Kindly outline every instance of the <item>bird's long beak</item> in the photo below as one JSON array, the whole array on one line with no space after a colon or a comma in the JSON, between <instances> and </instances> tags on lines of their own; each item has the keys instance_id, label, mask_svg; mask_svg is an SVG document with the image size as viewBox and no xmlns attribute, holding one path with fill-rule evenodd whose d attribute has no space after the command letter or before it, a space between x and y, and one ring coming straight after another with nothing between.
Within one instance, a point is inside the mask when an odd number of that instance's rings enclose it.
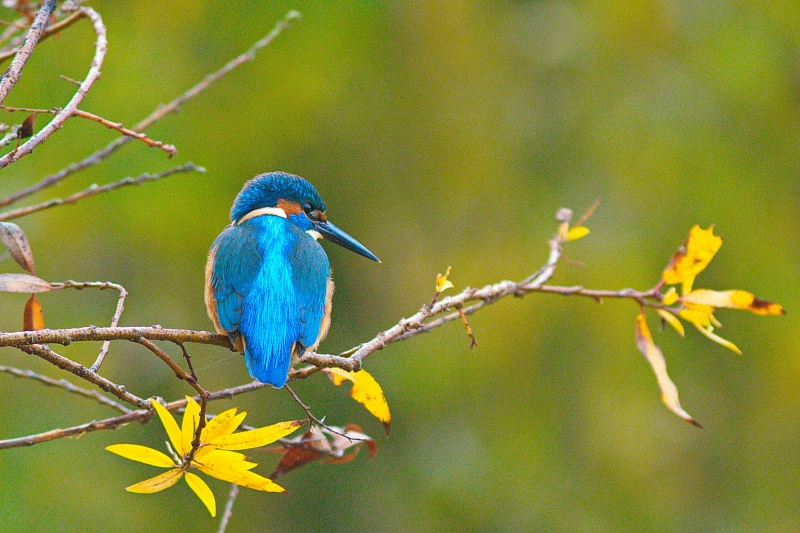
<instances>
[{"instance_id":1,"label":"bird's long beak","mask_svg":"<svg viewBox=\"0 0 800 533\"><path fill-rule=\"evenodd\" d=\"M376 256L365 247L352 237L329 221L313 221L314 229L320 233L322 237L349 250L379 263L382 261Z\"/></svg>"}]
</instances>

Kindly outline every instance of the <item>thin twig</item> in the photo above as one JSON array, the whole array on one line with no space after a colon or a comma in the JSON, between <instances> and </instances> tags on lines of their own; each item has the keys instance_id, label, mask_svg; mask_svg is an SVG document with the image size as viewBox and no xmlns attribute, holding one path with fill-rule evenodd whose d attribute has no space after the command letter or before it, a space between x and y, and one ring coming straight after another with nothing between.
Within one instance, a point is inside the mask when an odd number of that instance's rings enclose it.
<instances>
[{"instance_id":1,"label":"thin twig","mask_svg":"<svg viewBox=\"0 0 800 533\"><path fill-rule=\"evenodd\" d=\"M185 343L177 343L180 348L187 363L188 369L189 367L189 372L193 379L197 380L198 379L192 364L191 357L188 352L184 344ZM110 342L109 340L105 342Z\"/></svg>"},{"instance_id":2,"label":"thin twig","mask_svg":"<svg viewBox=\"0 0 800 533\"><path fill-rule=\"evenodd\" d=\"M66 120L72 116L90 89L101 74L100 70L106 54L107 48L106 29L101 17L96 11L89 7L80 7L85 14L92 22L97 38L95 45L95 54L88 72L80 86L65 107L43 128L24 143L18 148L0 157L0 168L4 168L22 157L31 153L35 147L47 140L54 132L61 128ZM0 98L0 104L4 100Z\"/></svg>"},{"instance_id":3,"label":"thin twig","mask_svg":"<svg viewBox=\"0 0 800 533\"><path fill-rule=\"evenodd\" d=\"M307 353L302 360L310 365L290 372L290 379L303 379L326 367L335 367L350 371L360 369L365 358L387 345L430 330L472 313L507 296L523 296L534 291L588 297L599 301L603 298L632 299L641 305L672 310L661 303L658 288L643 292L627 289L616 291L602 291L586 289L580 286L562 287L543 285L553 274L561 254L563 239L560 226L559 232L550 242L550 254L544 266L520 282L502 281L479 289L467 288L457 295L444 298L433 305L425 305L415 314L380 333L373 339L339 355ZM241 386L210 393L203 390L192 376L188 374L151 341L167 341L180 345L186 342L215 345L232 349L229 339L225 336L199 331L167 329L159 327L120 327L100 328L92 326L81 328L4 333L0 333L0 346L12 346L31 353L48 349L43 343L68 344L72 342L116 340L128 340L144 345L170 365L177 375L191 384L198 393L202 408L209 401L259 389L268 386L256 381ZM125 416L53 432L0 442L0 448L24 445L100 429L112 428L134 420L144 420L153 414L144 409L135 417ZM98 375L68 360L66 364L52 359L54 364L84 379L86 373L95 380ZM323 421L317 419L291 389L286 389L306 412L310 420L324 426ZM560 216L561 226L568 224L568 215ZM182 403L172 403L170 409L186 406ZM200 443L198 429L193 446ZM205 422L205 409L201 413L201 425ZM130 401L109 390L124 401Z\"/></svg>"},{"instance_id":4,"label":"thin twig","mask_svg":"<svg viewBox=\"0 0 800 533\"><path fill-rule=\"evenodd\" d=\"M311 411L309 406L306 405L293 390L289 385L284 385L284 387L294 400L301 408L305 412L310 424L315 423L323 427L327 427L323 420L318 419Z\"/></svg>"},{"instance_id":5,"label":"thin twig","mask_svg":"<svg viewBox=\"0 0 800 533\"><path fill-rule=\"evenodd\" d=\"M255 43L245 52L225 65L217 71L208 75L200 82L167 104L159 107L131 129L135 131L143 131L165 116L178 110L183 103L196 96L204 90L237 67L254 58L256 53L266 46L285 30L289 28L292 21L300 17L299 13L291 10L266 36ZM0 206L8 205L20 199L57 183L72 174L99 163L103 161L123 146L132 141L131 137L121 137L111 142L101 149L80 161L74 163L54 174L47 176L35 184L6 197L0 200Z\"/></svg>"},{"instance_id":6,"label":"thin twig","mask_svg":"<svg viewBox=\"0 0 800 533\"><path fill-rule=\"evenodd\" d=\"M20 378L28 378L48 386L60 388L72 393L95 400L101 404L117 410L125 414L132 412L132 410L119 403L112 400L98 393L97 391L89 390L78 387L64 379L58 380L36 373L31 370L24 370L8 366L0 365L0 372L5 372Z\"/></svg>"},{"instance_id":7,"label":"thin twig","mask_svg":"<svg viewBox=\"0 0 800 533\"><path fill-rule=\"evenodd\" d=\"M19 447L80 435L97 430L114 429L135 421L146 422L154 415L154 411L149 408L150 402L145 400L146 408L133 411L128 414L99 421L93 421L83 424L63 429L58 429L22 437L0 440L0 449ZM230 399L237 395L254 391L269 386L256 381L246 384L217 391L209 394L208 400ZM181 399L165 404L166 410L173 411L186 407L187 399ZM200 400L198 395L194 400Z\"/></svg>"},{"instance_id":8,"label":"thin twig","mask_svg":"<svg viewBox=\"0 0 800 533\"><path fill-rule=\"evenodd\" d=\"M92 113L76 109L73 116L87 119L99 123L108 128L113 129L124 135L137 139L143 142L148 146L158 148L164 151L170 158L176 154L177 150L174 145L168 144L158 141L149 138L146 134L134 131L125 127L120 123L116 123ZM53 109L44 109L17 107L11 107L0 104L0 108L10 112L21 112L43 114L58 114L61 110L57 108Z\"/></svg>"},{"instance_id":9,"label":"thin twig","mask_svg":"<svg viewBox=\"0 0 800 533\"><path fill-rule=\"evenodd\" d=\"M14 219L29 215L47 209L66 204L73 204L81 200L122 187L134 185L138 185L145 182L157 180L177 173L196 172L205 172L205 168L197 166L192 163L187 163L156 174L145 173L136 177L127 177L118 181L100 186L95 184L83 190L64 198L56 198L48 200L39 204L16 209L0 214L0 221L5 221Z\"/></svg>"},{"instance_id":10,"label":"thin twig","mask_svg":"<svg viewBox=\"0 0 800 533\"><path fill-rule=\"evenodd\" d=\"M58 354L48 347L40 344L30 344L32 345L20 346L19 349L30 354L35 355L68 372L97 386L103 390L112 394L121 400L125 402L140 408L150 405L147 401L139 397L128 392L124 387L105 378L85 367L69 359Z\"/></svg>"},{"instance_id":11,"label":"thin twig","mask_svg":"<svg viewBox=\"0 0 800 533\"><path fill-rule=\"evenodd\" d=\"M206 417L207 405L209 394L199 383L195 377L190 375L171 358L167 353L152 342L143 338L134 341L147 348L170 367L175 373L178 378L183 380L193 387L198 394L200 401L200 406L198 426L195 429L195 434L191 444L191 450L185 455L185 463L190 463L201 444L201 437L202 431L207 422Z\"/></svg>"},{"instance_id":12,"label":"thin twig","mask_svg":"<svg viewBox=\"0 0 800 533\"><path fill-rule=\"evenodd\" d=\"M311 411L310 407L304 403L287 383L284 387L294 400L306 414L309 421L309 426L312 427L314 423L323 428L331 432L346 438L349 440L354 440L344 433L339 431L333 427L326 424L323 419L318 419Z\"/></svg>"},{"instance_id":13,"label":"thin twig","mask_svg":"<svg viewBox=\"0 0 800 533\"><path fill-rule=\"evenodd\" d=\"M80 290L87 288L98 288L102 290L110 289L115 290L119 293L116 309L111 321L111 327L115 327L118 325L121 315L124 310L124 303L128 293L121 285L110 282L76 282L72 280L68 280L67 282L50 284L54 289L73 288ZM104 341L98 356L95 362L91 367L92 371L97 372L104 360L110 348L110 340Z\"/></svg>"},{"instance_id":14,"label":"thin twig","mask_svg":"<svg viewBox=\"0 0 800 533\"><path fill-rule=\"evenodd\" d=\"M220 525L217 533L225 533L228 523L232 515L232 511L234 503L239 492L239 488L237 484L232 484L223 514L221 518Z\"/></svg>"},{"instance_id":15,"label":"thin twig","mask_svg":"<svg viewBox=\"0 0 800 533\"><path fill-rule=\"evenodd\" d=\"M47 27L43 30L39 39L39 43L48 37L57 33L69 26L80 19L86 17L86 14L81 10L79 10L67 17ZM11 47L0 51L0 62L4 61L15 55L19 51L19 47L12 43ZM20 26L13 23L7 23L19 28ZM27 27L22 28L27 29Z\"/></svg>"},{"instance_id":16,"label":"thin twig","mask_svg":"<svg viewBox=\"0 0 800 533\"><path fill-rule=\"evenodd\" d=\"M22 45L15 55L10 65L0 79L0 103L1 105L10 91L20 79L23 68L31 55L39 40L47 22L55 8L56 0L45 0L33 21Z\"/></svg>"},{"instance_id":17,"label":"thin twig","mask_svg":"<svg viewBox=\"0 0 800 533\"><path fill-rule=\"evenodd\" d=\"M19 136L19 131L21 127L20 125L15 125L11 127L10 132L5 135L0 141L0 148L8 145L15 140L18 140Z\"/></svg>"}]
</instances>

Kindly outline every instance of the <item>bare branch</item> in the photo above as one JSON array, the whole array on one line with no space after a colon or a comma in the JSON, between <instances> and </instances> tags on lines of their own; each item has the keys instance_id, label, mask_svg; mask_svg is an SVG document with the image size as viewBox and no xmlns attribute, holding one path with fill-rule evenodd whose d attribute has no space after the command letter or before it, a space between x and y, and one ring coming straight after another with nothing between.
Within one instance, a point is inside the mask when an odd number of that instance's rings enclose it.
<instances>
[{"instance_id":1,"label":"bare branch","mask_svg":"<svg viewBox=\"0 0 800 533\"><path fill-rule=\"evenodd\" d=\"M50 284L54 289L73 288L80 290L87 288L98 288L102 290L110 289L115 290L119 293L116 309L111 321L111 327L115 327L118 325L121 315L124 310L124 302L128 294L126 290L120 285L110 282L76 282L72 280L68 280L67 282ZM95 362L90 369L97 373L110 348L111 340L105 340L102 346L99 354Z\"/></svg>"},{"instance_id":2,"label":"bare branch","mask_svg":"<svg viewBox=\"0 0 800 533\"><path fill-rule=\"evenodd\" d=\"M39 357L51 363L60 368L96 385L103 390L112 394L125 402L140 408L149 406L149 403L145 400L128 392L124 386L114 383L85 367L69 359L58 354L48 347L40 344L32 344L18 347L25 352Z\"/></svg>"},{"instance_id":3,"label":"bare branch","mask_svg":"<svg viewBox=\"0 0 800 533\"><path fill-rule=\"evenodd\" d=\"M0 372L4 372L20 378L28 378L48 386L60 388L72 393L95 400L103 405L113 408L125 414L132 412L132 410L102 395L96 391L89 390L78 387L64 379L56 380L29 370L25 370L7 366L0 365Z\"/></svg>"},{"instance_id":4,"label":"bare branch","mask_svg":"<svg viewBox=\"0 0 800 533\"><path fill-rule=\"evenodd\" d=\"M48 37L57 33L71 25L79 19L86 17L85 11L79 10L71 15L47 27L43 30L39 39L39 43ZM0 62L4 61L14 56L19 51L19 47L12 43L11 47L0 51ZM27 27L12 23L2 22L17 28L27 29Z\"/></svg>"},{"instance_id":5,"label":"bare branch","mask_svg":"<svg viewBox=\"0 0 800 533\"><path fill-rule=\"evenodd\" d=\"M207 76L200 82L167 104L159 107L148 116L133 127L133 131L143 131L168 114L176 112L183 103L196 96L204 90L237 67L254 58L256 53L266 46L285 30L289 28L292 21L301 15L295 11L290 11L266 36L255 43L245 52L225 65L217 71ZM0 206L8 205L20 199L57 183L74 173L97 164L103 161L123 146L132 141L131 137L120 137L107 145L102 149L54 174L47 176L35 184L0 200Z\"/></svg>"},{"instance_id":6,"label":"bare branch","mask_svg":"<svg viewBox=\"0 0 800 533\"><path fill-rule=\"evenodd\" d=\"M228 523L232 515L232 509L237 496L238 496L239 488L237 484L232 484L230 490L224 511L219 526L218 533L225 533Z\"/></svg>"},{"instance_id":7,"label":"bare branch","mask_svg":"<svg viewBox=\"0 0 800 533\"><path fill-rule=\"evenodd\" d=\"M123 124L114 122L94 114L76 108L73 116L87 119L101 124L122 134L144 142L147 146L158 148L164 151L170 158L178 152L175 146L151 139L145 134L134 131L123 126ZM21 112L43 114L57 114L61 111L59 108L51 109L42 109L15 107L0 105L0 109L3 109L9 112Z\"/></svg>"},{"instance_id":8,"label":"bare branch","mask_svg":"<svg viewBox=\"0 0 800 533\"><path fill-rule=\"evenodd\" d=\"M185 342L220 346L232 350L232 346L227 336L208 332L178 329L167 329L160 326L140 327L112 327L104 328L92 326L78 328L31 331L7 333L0 333L0 346L21 347L29 345L49 343L67 345L73 342L116 340L138 341L140 339L147 339L153 341L166 341L176 343Z\"/></svg>"},{"instance_id":9,"label":"bare branch","mask_svg":"<svg viewBox=\"0 0 800 533\"><path fill-rule=\"evenodd\" d=\"M114 429L135 421L146 422L154 415L154 411L149 409L150 402L146 401L147 408L134 411L128 414L99 421L93 421L64 429L58 429L32 435L10 439L0 440L0 449L19 447L40 443L67 437L78 436L97 430ZM237 395L267 387L269 385L254 381L247 384L221 390L209 394L208 400L230 399ZM184 398L165 404L167 410L174 411L185 407L188 401ZM196 396L194 400L200 400Z\"/></svg>"},{"instance_id":10,"label":"bare branch","mask_svg":"<svg viewBox=\"0 0 800 533\"><path fill-rule=\"evenodd\" d=\"M5 167L18 160L22 157L31 153L35 147L47 140L53 133L62 127L65 121L73 115L89 90L101 74L100 70L107 50L106 29L100 16L96 11L88 7L79 7L92 22L97 38L95 45L95 54L88 73L84 80L69 102L48 124L19 147L0 158L0 168ZM0 91L0 104L6 96ZM54 4L56 0L46 0Z\"/></svg>"},{"instance_id":11,"label":"bare branch","mask_svg":"<svg viewBox=\"0 0 800 533\"><path fill-rule=\"evenodd\" d=\"M35 18L26 36L23 44L17 52L8 68L0 79L0 104L4 101L10 91L16 84L19 80L23 69L39 40L47 22L55 8L55 0L45 0Z\"/></svg>"},{"instance_id":12,"label":"bare branch","mask_svg":"<svg viewBox=\"0 0 800 533\"><path fill-rule=\"evenodd\" d=\"M13 210L0 214L0 221L11 220L25 216L50 208L66 204L73 204L86 198L107 192L114 189L126 186L137 185L145 182L157 180L177 173L194 172L205 172L204 167L199 167L191 163L188 163L157 174L152 174L146 173L136 177L127 177L119 181L99 186L95 184L85 189L65 198L54 198L38 204Z\"/></svg>"},{"instance_id":13,"label":"bare branch","mask_svg":"<svg viewBox=\"0 0 800 533\"><path fill-rule=\"evenodd\" d=\"M293 380L307 378L323 368L335 367L350 371L359 370L365 358L389 344L409 338L470 314L507 296L520 297L532 292L542 292L589 297L596 300L604 298L632 299L641 305L664 309L658 287L645 292L628 289L617 291L602 291L573 287L548 286L544 284L554 273L566 235L565 224L569 223L568 209L559 212L559 232L549 242L550 252L547 262L538 271L519 282L503 281L479 289L467 288L460 293L423 306L417 313L380 333L371 340L339 355L308 353L301 360L309 366L291 370L289 378ZM208 401L256 390L268 386L257 381L243 385L210 393L199 386L196 379L185 371L152 341L168 341L180 346L188 342L214 345L233 349L227 336L200 331L169 329L158 327L118 327L100 328L91 326L82 328L4 333L0 333L0 346L12 346L28 352L48 350L42 343L68 344L72 342L126 340L142 344L170 366L177 375L194 387L204 408ZM153 415L148 411L144 410L112 419L81 425L69 429L0 442L0 448L24 445L100 429L112 428L134 420L143 420ZM55 360L54 364L83 378L85 373L96 380L97 374L68 360L81 371ZM322 424L299 399L288 389L313 421ZM184 402L169 404L171 409L186 406ZM201 416L204 423L206 411L202 409Z\"/></svg>"}]
</instances>

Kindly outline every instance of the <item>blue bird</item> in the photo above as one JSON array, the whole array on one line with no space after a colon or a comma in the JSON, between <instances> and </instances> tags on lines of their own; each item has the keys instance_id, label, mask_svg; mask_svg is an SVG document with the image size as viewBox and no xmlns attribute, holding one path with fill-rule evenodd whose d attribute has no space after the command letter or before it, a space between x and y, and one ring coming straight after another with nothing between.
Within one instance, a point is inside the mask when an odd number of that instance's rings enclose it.
<instances>
[{"instance_id":1,"label":"blue bird","mask_svg":"<svg viewBox=\"0 0 800 533\"><path fill-rule=\"evenodd\" d=\"M325 203L313 185L303 178L282 172L272 172L257 176L243 185L231 209L231 222L214 241L209 252L205 273L205 301L208 313L218 333L227 335L236 350L244 354L249 376L278 388L285 386L292 357L301 357L306 350L314 350L328 333L334 288L329 261L318 239L323 238L370 259L380 262L374 254L327 219Z\"/></svg>"}]
</instances>

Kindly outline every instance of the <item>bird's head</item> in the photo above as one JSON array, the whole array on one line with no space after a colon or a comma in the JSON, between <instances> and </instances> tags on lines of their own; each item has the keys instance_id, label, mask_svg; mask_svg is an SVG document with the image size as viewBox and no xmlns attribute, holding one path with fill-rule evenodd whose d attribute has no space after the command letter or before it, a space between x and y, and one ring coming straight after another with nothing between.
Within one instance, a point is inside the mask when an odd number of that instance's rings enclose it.
<instances>
[{"instance_id":1,"label":"bird's head","mask_svg":"<svg viewBox=\"0 0 800 533\"><path fill-rule=\"evenodd\" d=\"M231 210L231 221L235 224L240 224L253 217L264 215L282 216L316 238L324 238L358 254L378 262L381 262L373 253L327 219L325 203L313 185L302 177L282 172L272 172L257 176L247 182L237 196Z\"/></svg>"}]
</instances>

